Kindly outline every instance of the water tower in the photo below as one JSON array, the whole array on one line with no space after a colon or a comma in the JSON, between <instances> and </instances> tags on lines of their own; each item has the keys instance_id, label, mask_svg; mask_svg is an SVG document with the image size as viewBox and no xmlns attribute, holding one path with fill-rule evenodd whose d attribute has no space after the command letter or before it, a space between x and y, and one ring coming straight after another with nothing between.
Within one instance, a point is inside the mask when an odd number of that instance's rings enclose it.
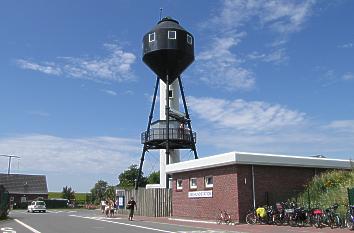
<instances>
[{"instance_id":1,"label":"water tower","mask_svg":"<svg viewBox=\"0 0 354 233\"><path fill-rule=\"evenodd\" d=\"M186 102L180 74L194 61L194 40L193 35L179 25L179 22L169 17L165 17L151 30L143 36L143 62L157 75L152 104L146 131L142 133L141 140L143 147L139 169L139 173L135 188L138 189L139 181L146 152L155 149L160 149L160 188L168 187L167 177L165 171L166 164L168 164L180 161L179 154L179 149L189 149L193 151L196 160L198 157L196 147L196 133L192 131L191 123ZM153 122L153 114L156 101L157 91L160 83L160 119ZM179 111L179 98L180 94L183 104L184 112Z\"/></svg>"}]
</instances>

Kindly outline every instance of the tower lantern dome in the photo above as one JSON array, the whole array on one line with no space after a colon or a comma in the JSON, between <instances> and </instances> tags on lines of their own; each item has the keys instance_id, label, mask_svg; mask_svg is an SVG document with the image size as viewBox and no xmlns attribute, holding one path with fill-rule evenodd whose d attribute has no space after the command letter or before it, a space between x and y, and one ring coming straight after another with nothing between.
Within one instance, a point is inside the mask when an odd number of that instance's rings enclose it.
<instances>
[{"instance_id":1,"label":"tower lantern dome","mask_svg":"<svg viewBox=\"0 0 354 233\"><path fill-rule=\"evenodd\" d=\"M159 21L157 25L143 36L143 61L158 77L166 83L166 78L168 74L169 85L194 61L194 39L193 35L180 26L179 22L169 17L165 17Z\"/></svg>"}]
</instances>

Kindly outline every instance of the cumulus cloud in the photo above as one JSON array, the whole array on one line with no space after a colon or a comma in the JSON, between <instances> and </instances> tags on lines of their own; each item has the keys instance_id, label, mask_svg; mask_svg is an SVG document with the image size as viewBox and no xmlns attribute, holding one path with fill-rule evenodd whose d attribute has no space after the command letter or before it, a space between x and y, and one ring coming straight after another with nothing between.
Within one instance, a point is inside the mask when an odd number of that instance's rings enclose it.
<instances>
[{"instance_id":1,"label":"cumulus cloud","mask_svg":"<svg viewBox=\"0 0 354 233\"><path fill-rule=\"evenodd\" d=\"M306 114L277 104L271 104L260 101L246 101L241 99L231 100L212 98L207 97L203 98L189 97L188 100L191 106L192 111L200 118L213 124L217 127L226 128L232 130L241 130L249 133L278 130L284 128L301 125L306 122Z\"/></svg>"},{"instance_id":2,"label":"cumulus cloud","mask_svg":"<svg viewBox=\"0 0 354 233\"><path fill-rule=\"evenodd\" d=\"M36 71L51 75L61 76L82 79L86 79L101 82L118 82L127 81L135 79L134 73L131 66L135 63L136 57L133 53L124 51L118 44L104 44L104 47L108 53L106 56L96 57L58 57L56 62L35 62L23 59L19 59L16 61L19 67L23 69L27 69Z\"/></svg>"},{"instance_id":3,"label":"cumulus cloud","mask_svg":"<svg viewBox=\"0 0 354 233\"><path fill-rule=\"evenodd\" d=\"M277 104L272 104L260 101L247 101L240 99L231 100L212 98L199 98L191 96L187 98L190 105L192 118L195 124L193 128L197 131L198 143L199 151L208 150L217 153L232 151L244 151L268 153L275 153L295 155L313 155L322 154L326 156L342 158L347 158L354 157L353 146L354 148L354 120L336 120L329 123L324 123L314 122L311 117L305 113Z\"/></svg>"}]
</instances>

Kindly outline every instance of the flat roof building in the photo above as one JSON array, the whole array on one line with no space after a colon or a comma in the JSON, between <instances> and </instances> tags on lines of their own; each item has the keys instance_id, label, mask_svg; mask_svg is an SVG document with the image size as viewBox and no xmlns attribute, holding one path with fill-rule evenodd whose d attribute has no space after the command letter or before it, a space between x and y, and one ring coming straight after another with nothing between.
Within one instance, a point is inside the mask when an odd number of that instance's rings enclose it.
<instances>
[{"instance_id":1,"label":"flat roof building","mask_svg":"<svg viewBox=\"0 0 354 233\"><path fill-rule=\"evenodd\" d=\"M172 175L172 186L173 192L172 199L173 217L184 217L200 219L215 219L216 214L221 210L227 210L238 221L244 221L247 211L254 206L269 204L273 204L278 201L284 201L302 191L309 180L317 174L329 169L351 169L352 165L350 160L324 158L319 156L313 157L267 154L243 152L232 152L176 163L170 164L166 166L166 173Z\"/></svg>"}]
</instances>

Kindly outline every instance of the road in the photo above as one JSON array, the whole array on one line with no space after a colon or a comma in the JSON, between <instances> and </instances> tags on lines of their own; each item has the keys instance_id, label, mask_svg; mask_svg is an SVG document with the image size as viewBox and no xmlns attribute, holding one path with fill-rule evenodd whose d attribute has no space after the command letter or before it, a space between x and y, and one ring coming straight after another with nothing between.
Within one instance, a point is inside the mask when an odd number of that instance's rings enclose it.
<instances>
[{"instance_id":1,"label":"road","mask_svg":"<svg viewBox=\"0 0 354 233\"><path fill-rule=\"evenodd\" d=\"M98 211L88 210L50 210L46 213L28 213L24 210L17 210L11 212L8 220L2 221L0 223L0 233L142 233L155 233L160 232L164 233L180 232L178 233L189 232L197 233L202 232L225 232L223 231L213 231L201 228L171 224L153 222L140 220L130 221L125 218L104 218Z\"/></svg>"},{"instance_id":2,"label":"road","mask_svg":"<svg viewBox=\"0 0 354 233\"><path fill-rule=\"evenodd\" d=\"M267 225L249 225L245 224L233 225L220 225L208 223L199 223L195 221L189 222L185 222L170 220L166 218L153 218L137 216L135 221L128 221L126 216L120 216L113 218L106 218L97 210L86 210L50 210L46 213L28 213L24 210L11 211L8 220L0 221L0 233L142 233L223 233L227 232L244 233L292 233L296 232L303 233L348 233L353 232L346 229L331 229L328 227L319 229L311 227L295 227Z\"/></svg>"}]
</instances>

